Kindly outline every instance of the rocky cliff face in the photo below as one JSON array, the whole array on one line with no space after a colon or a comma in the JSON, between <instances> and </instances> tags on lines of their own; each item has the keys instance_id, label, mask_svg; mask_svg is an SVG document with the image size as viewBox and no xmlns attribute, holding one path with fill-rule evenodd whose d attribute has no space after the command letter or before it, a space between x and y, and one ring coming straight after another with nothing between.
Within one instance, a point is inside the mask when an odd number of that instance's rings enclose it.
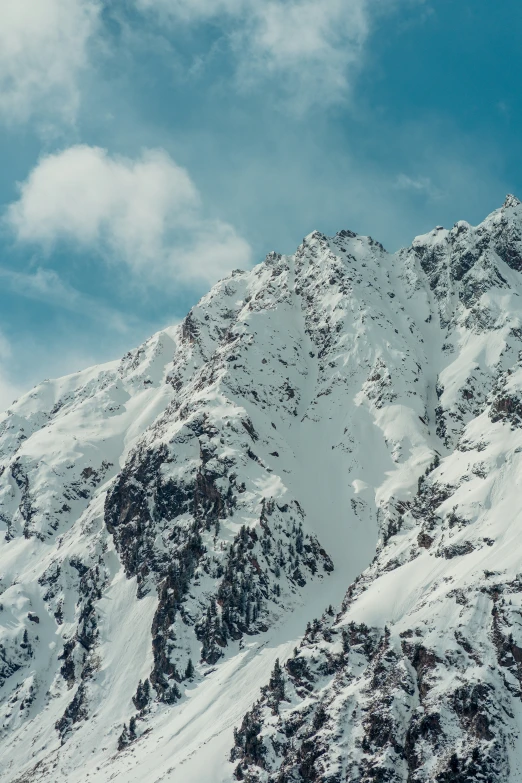
<instances>
[{"instance_id":1,"label":"rocky cliff face","mask_svg":"<svg viewBox=\"0 0 522 783\"><path fill-rule=\"evenodd\" d=\"M214 287L178 326L159 333L121 361L39 385L0 417L0 680L0 763L3 781L247 781L324 783L521 781L522 581L518 487L522 470L522 342L522 204L512 197L477 228L462 222L417 238L410 248L389 255L379 243L344 230L331 239L314 231L291 257L273 253L249 273L237 272Z\"/></svg>"}]
</instances>

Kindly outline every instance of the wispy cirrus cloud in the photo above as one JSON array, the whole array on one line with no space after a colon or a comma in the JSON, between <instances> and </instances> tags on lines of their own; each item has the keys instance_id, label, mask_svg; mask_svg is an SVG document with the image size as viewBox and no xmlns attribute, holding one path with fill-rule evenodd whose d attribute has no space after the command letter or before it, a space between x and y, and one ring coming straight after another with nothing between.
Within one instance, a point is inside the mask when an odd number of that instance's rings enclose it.
<instances>
[{"instance_id":1,"label":"wispy cirrus cloud","mask_svg":"<svg viewBox=\"0 0 522 783\"><path fill-rule=\"evenodd\" d=\"M124 315L114 308L108 306L96 299L81 292L62 279L53 269L38 268L33 272L21 272L0 266L0 283L2 287L24 298L35 300L59 309L66 310L75 314L85 316L96 321L105 323L107 327L125 334L129 329L133 321L132 316ZM2 339L0 334L0 361L2 358Z\"/></svg>"},{"instance_id":2,"label":"wispy cirrus cloud","mask_svg":"<svg viewBox=\"0 0 522 783\"><path fill-rule=\"evenodd\" d=\"M345 100L350 95L355 79L366 59L366 46L376 19L400 6L422 5L422 0L304 0L134 0L134 7L149 17L161 20L160 32L170 38L175 49L180 28L211 24L235 62L235 85L241 91L268 82L285 93L287 105L302 112L314 105L327 105ZM110 26L104 22L111 17L121 23L124 7L128 11L132 4L110 3L104 0L3 0L0 29L0 119L9 123L24 122L33 116L50 117L69 124L75 120L82 98L82 74L98 67L93 51L109 53ZM128 30L142 39L144 32L131 14L127 19Z\"/></svg>"},{"instance_id":3,"label":"wispy cirrus cloud","mask_svg":"<svg viewBox=\"0 0 522 783\"><path fill-rule=\"evenodd\" d=\"M285 90L290 104L299 110L304 110L315 104L326 105L345 100L350 93L356 76L364 62L365 49L375 18L394 9L397 5L416 4L423 0L391 0L385 4L382 0L323 0L319 3L315 0L135 0L139 10L153 12L182 25L196 25L210 22L222 31L222 36L228 43L237 63L236 76L238 86L243 89L251 87L257 83L272 80Z\"/></svg>"},{"instance_id":4,"label":"wispy cirrus cloud","mask_svg":"<svg viewBox=\"0 0 522 783\"><path fill-rule=\"evenodd\" d=\"M74 122L80 99L79 80L81 74L89 65L88 45L98 29L101 6L98 0L13 0L2 0L0 15L0 119L9 124L26 121L34 114L55 115L63 122Z\"/></svg>"},{"instance_id":5,"label":"wispy cirrus cloud","mask_svg":"<svg viewBox=\"0 0 522 783\"><path fill-rule=\"evenodd\" d=\"M14 234L19 243L38 245L50 253L57 243L69 243L72 248L89 249L111 263L124 263L137 278L152 285L180 281L198 281L213 282L233 269L250 264L251 253L249 245L229 223L207 217L198 192L187 171L177 165L164 150L147 150L134 159L110 155L104 148L76 145L60 152L43 157L20 186L20 198L9 206L3 222Z\"/></svg>"},{"instance_id":6,"label":"wispy cirrus cloud","mask_svg":"<svg viewBox=\"0 0 522 783\"><path fill-rule=\"evenodd\" d=\"M408 191L434 199L439 198L443 195L441 190L435 186L431 178L426 176L419 176L411 177L403 173L400 173L395 180L395 188L399 190Z\"/></svg>"}]
</instances>

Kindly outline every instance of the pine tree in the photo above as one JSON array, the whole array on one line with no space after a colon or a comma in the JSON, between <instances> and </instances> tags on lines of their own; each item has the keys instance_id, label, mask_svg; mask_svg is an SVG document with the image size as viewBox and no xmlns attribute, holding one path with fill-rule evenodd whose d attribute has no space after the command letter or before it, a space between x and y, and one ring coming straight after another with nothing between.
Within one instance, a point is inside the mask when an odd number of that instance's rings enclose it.
<instances>
[{"instance_id":1,"label":"pine tree","mask_svg":"<svg viewBox=\"0 0 522 783\"><path fill-rule=\"evenodd\" d=\"M282 669L280 665L279 659L276 659L271 675L268 686L265 686L262 690L267 697L267 701L275 714L279 711L279 705L281 701L285 700L286 696L285 691L285 683Z\"/></svg>"},{"instance_id":2,"label":"pine tree","mask_svg":"<svg viewBox=\"0 0 522 783\"><path fill-rule=\"evenodd\" d=\"M279 659L276 659L269 683L269 687L271 691L275 694L279 701L285 698L284 684L284 680L281 666L280 665Z\"/></svg>"},{"instance_id":3,"label":"pine tree","mask_svg":"<svg viewBox=\"0 0 522 783\"><path fill-rule=\"evenodd\" d=\"M241 759L243 763L247 764L251 763L262 766L265 753L265 748L262 740L260 736L261 727L259 703L256 703L252 709L244 716L242 724L240 728L234 731L235 746L231 754L231 761ZM242 772L241 765L237 766L235 775L237 780L243 780L244 776ZM239 770L239 776L236 774Z\"/></svg>"},{"instance_id":4,"label":"pine tree","mask_svg":"<svg viewBox=\"0 0 522 783\"><path fill-rule=\"evenodd\" d=\"M24 629L23 640L20 646L22 649L26 650L26 654L28 657L32 657L33 653L32 647L29 638L27 630L28 629Z\"/></svg>"},{"instance_id":5,"label":"pine tree","mask_svg":"<svg viewBox=\"0 0 522 783\"><path fill-rule=\"evenodd\" d=\"M173 684L166 688L163 694L162 700L167 704L173 704L181 698L181 693L175 682Z\"/></svg>"},{"instance_id":6,"label":"pine tree","mask_svg":"<svg viewBox=\"0 0 522 783\"><path fill-rule=\"evenodd\" d=\"M144 682L140 680L138 684L136 693L132 699L135 706L140 712L146 709L150 701L150 683L147 677Z\"/></svg>"},{"instance_id":7,"label":"pine tree","mask_svg":"<svg viewBox=\"0 0 522 783\"><path fill-rule=\"evenodd\" d=\"M185 674L185 678L191 680L194 674L194 668L191 657L189 659L186 667Z\"/></svg>"},{"instance_id":8,"label":"pine tree","mask_svg":"<svg viewBox=\"0 0 522 783\"><path fill-rule=\"evenodd\" d=\"M129 735L127 726L124 722L122 731L118 739L118 751L123 750L129 743Z\"/></svg>"}]
</instances>

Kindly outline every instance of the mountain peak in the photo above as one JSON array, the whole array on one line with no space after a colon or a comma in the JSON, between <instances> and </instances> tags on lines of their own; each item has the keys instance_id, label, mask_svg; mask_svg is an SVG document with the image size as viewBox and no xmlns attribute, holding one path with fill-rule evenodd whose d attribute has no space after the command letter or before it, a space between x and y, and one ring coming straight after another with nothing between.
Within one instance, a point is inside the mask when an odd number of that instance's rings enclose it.
<instances>
[{"instance_id":1,"label":"mountain peak","mask_svg":"<svg viewBox=\"0 0 522 783\"><path fill-rule=\"evenodd\" d=\"M517 207L521 205L522 203L517 197L512 194L507 194L503 205L503 208Z\"/></svg>"}]
</instances>

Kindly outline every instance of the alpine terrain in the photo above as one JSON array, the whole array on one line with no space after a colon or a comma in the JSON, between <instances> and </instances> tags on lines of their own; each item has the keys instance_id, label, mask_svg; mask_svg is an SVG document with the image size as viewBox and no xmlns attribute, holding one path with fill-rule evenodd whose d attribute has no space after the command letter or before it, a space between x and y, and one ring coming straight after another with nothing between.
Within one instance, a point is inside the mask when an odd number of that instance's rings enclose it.
<instances>
[{"instance_id":1,"label":"alpine terrain","mask_svg":"<svg viewBox=\"0 0 522 783\"><path fill-rule=\"evenodd\" d=\"M2 783L357 783L522 783L522 203L512 196L476 228L463 221L416 238L411 246L391 255L377 241L343 230L332 238L313 231L290 257L272 253L250 272L237 271L217 284L177 326L159 332L123 359L38 385L0 417L0 776Z\"/></svg>"}]
</instances>

